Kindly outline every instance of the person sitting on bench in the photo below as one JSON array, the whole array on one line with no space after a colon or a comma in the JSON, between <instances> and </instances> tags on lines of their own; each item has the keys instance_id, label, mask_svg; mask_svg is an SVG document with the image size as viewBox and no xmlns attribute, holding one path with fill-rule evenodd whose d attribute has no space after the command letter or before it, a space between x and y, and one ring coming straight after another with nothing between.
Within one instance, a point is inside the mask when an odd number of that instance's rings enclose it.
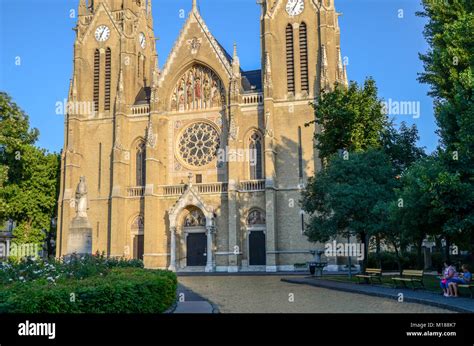
<instances>
[{"instance_id":1,"label":"person sitting on bench","mask_svg":"<svg viewBox=\"0 0 474 346\"><path fill-rule=\"evenodd\" d=\"M450 294L450 296L458 297L458 286L459 284L464 285L469 284L472 279L472 275L469 271L469 269L468 265L464 264L463 264L461 268L462 268L462 273L457 277L453 277L453 278L449 280L448 286L448 290Z\"/></svg>"},{"instance_id":2,"label":"person sitting on bench","mask_svg":"<svg viewBox=\"0 0 474 346\"><path fill-rule=\"evenodd\" d=\"M440 285L443 290L443 293L445 297L449 297L450 296L449 287L449 280L451 280L454 276L455 278L456 271L454 267L455 266L452 266L450 262L446 261L444 263L444 268L443 277L441 280Z\"/></svg>"}]
</instances>

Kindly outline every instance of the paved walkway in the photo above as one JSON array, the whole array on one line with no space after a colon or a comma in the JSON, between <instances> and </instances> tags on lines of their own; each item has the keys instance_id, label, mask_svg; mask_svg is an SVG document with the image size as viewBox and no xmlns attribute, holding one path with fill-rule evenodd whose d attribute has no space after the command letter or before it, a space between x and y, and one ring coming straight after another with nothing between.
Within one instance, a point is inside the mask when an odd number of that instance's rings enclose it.
<instances>
[{"instance_id":1,"label":"paved walkway","mask_svg":"<svg viewBox=\"0 0 474 346\"><path fill-rule=\"evenodd\" d=\"M212 303L207 300L203 297L182 285L179 283L177 293L178 297L178 301L175 309L172 313L188 313L192 314L196 313L201 314L207 314L218 313L218 308Z\"/></svg>"},{"instance_id":2,"label":"paved walkway","mask_svg":"<svg viewBox=\"0 0 474 346\"><path fill-rule=\"evenodd\" d=\"M408 302L417 303L427 305L459 312L470 313L474 313L474 299L468 298L447 298L442 295L422 290L416 290L408 289L383 287L378 285L360 284L341 282L311 277L306 277L302 278L282 278L281 280L288 283L309 285L318 287L353 293L363 294L378 297L389 298L398 301L400 293L403 293L403 301Z\"/></svg>"},{"instance_id":3,"label":"paved walkway","mask_svg":"<svg viewBox=\"0 0 474 346\"><path fill-rule=\"evenodd\" d=\"M401 303L392 299L345 292L319 287L314 287L307 285L297 285L280 280L283 279L304 279L306 275L297 276L293 275L268 275L252 276L235 275L219 276L202 274L202 275L185 276L179 275L178 279L179 283L196 294L209 300L217 305L221 313L448 313L453 312L436 307L408 302Z\"/></svg>"}]
</instances>

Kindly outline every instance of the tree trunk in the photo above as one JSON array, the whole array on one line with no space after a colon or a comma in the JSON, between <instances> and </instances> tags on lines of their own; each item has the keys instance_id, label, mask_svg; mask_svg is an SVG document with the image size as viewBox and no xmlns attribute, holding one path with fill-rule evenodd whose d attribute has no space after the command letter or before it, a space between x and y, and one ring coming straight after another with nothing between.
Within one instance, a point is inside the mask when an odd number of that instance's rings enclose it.
<instances>
[{"instance_id":1,"label":"tree trunk","mask_svg":"<svg viewBox=\"0 0 474 346\"><path fill-rule=\"evenodd\" d=\"M450 246L451 246L449 237L446 234L445 239L445 257L446 261L450 262Z\"/></svg>"},{"instance_id":2,"label":"tree trunk","mask_svg":"<svg viewBox=\"0 0 474 346\"><path fill-rule=\"evenodd\" d=\"M397 259L397 263L400 276L402 275L402 273L403 269L401 260L400 253L395 243L391 244L394 246L395 252Z\"/></svg>"},{"instance_id":3,"label":"tree trunk","mask_svg":"<svg viewBox=\"0 0 474 346\"><path fill-rule=\"evenodd\" d=\"M378 235L376 235L376 254L377 264L378 268L382 268L381 253L380 255L381 249L381 245L380 236Z\"/></svg>"},{"instance_id":4,"label":"tree trunk","mask_svg":"<svg viewBox=\"0 0 474 346\"><path fill-rule=\"evenodd\" d=\"M422 247L423 239L419 239L416 244L417 262L417 269L424 269L424 262L423 258Z\"/></svg>"},{"instance_id":5,"label":"tree trunk","mask_svg":"<svg viewBox=\"0 0 474 346\"><path fill-rule=\"evenodd\" d=\"M361 263L361 272L365 272L366 268L367 268L368 256L368 235L364 232L363 231L360 235L360 236L364 251L364 257Z\"/></svg>"}]
</instances>

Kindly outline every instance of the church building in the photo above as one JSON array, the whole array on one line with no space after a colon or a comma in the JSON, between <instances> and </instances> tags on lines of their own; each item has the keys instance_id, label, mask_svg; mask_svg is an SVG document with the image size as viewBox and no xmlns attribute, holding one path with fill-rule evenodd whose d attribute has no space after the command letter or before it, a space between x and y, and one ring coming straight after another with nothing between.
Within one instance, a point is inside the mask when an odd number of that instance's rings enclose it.
<instances>
[{"instance_id":1,"label":"church building","mask_svg":"<svg viewBox=\"0 0 474 346\"><path fill-rule=\"evenodd\" d=\"M209 30L195 0L179 35L164 65L159 68L152 13L152 0L80 0L74 47L73 70L69 93L69 109L65 122L65 142L62 157L58 223L57 257L68 254L68 232L75 213L75 192L82 176L87 184L87 217L92 230L92 252L104 252L107 256L143 259L145 267L168 269L181 272L293 271L296 265L311 260L314 247L304 235L305 217L299 204L301 190L321 165L314 143L315 126L304 126L315 118L312 103L336 82L347 84L346 70L342 62L338 19L333 0L274 0L242 1L242 6L261 6L261 18L238 18L239 23L260 19L260 51L261 69L246 71L240 65L237 46L229 53ZM232 35L231 31L218 35Z\"/></svg>"}]
</instances>

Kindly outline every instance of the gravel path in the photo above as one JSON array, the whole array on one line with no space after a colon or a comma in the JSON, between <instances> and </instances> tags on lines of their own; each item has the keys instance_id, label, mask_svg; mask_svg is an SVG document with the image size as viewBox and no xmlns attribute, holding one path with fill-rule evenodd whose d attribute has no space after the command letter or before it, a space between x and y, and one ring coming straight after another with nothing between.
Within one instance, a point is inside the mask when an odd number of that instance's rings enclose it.
<instances>
[{"instance_id":1,"label":"gravel path","mask_svg":"<svg viewBox=\"0 0 474 346\"><path fill-rule=\"evenodd\" d=\"M178 278L179 282L190 289L215 303L219 308L221 313L358 313L447 313L451 311L424 305L411 303L399 303L395 301L382 298L344 292L303 285L298 285L282 282L280 276L188 276Z\"/></svg>"}]
</instances>

